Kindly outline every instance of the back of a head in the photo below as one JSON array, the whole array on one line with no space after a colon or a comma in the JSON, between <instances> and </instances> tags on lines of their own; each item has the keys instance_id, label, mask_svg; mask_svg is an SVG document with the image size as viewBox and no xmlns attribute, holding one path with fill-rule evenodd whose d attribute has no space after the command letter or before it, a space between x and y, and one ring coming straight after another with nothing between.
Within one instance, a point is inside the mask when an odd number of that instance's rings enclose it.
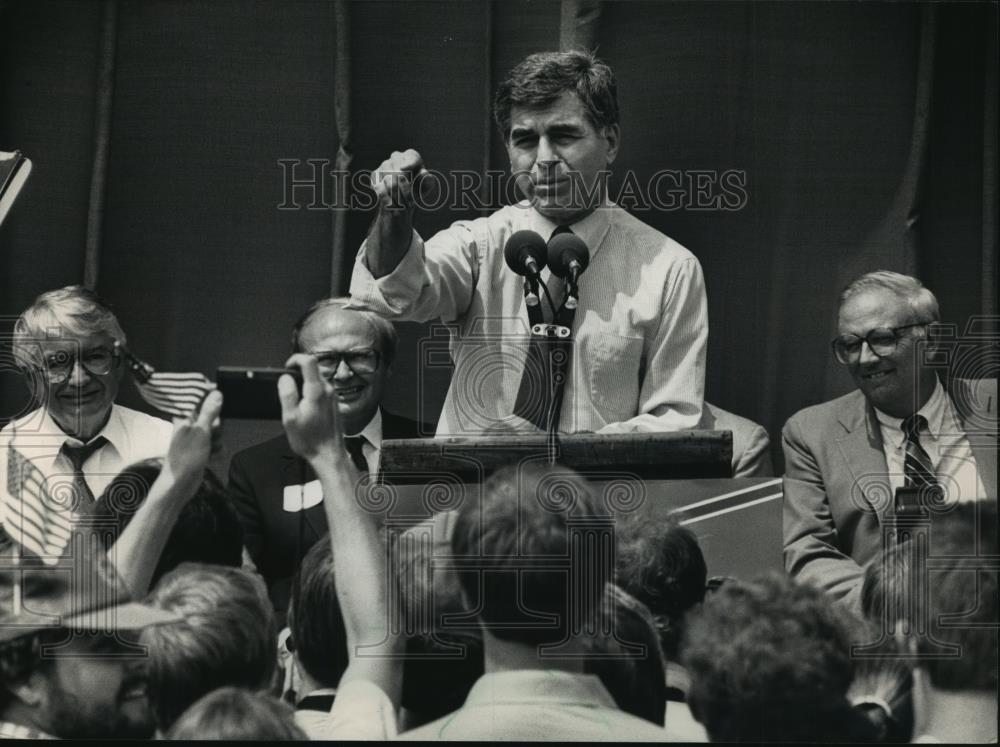
<instances>
[{"instance_id":1,"label":"back of a head","mask_svg":"<svg viewBox=\"0 0 1000 747\"><path fill-rule=\"evenodd\" d=\"M295 722L291 707L271 696L255 693L237 687L224 687L209 693L190 706L174 723L166 735L168 740L272 740L277 741L306 740L307 736Z\"/></svg>"},{"instance_id":2,"label":"back of a head","mask_svg":"<svg viewBox=\"0 0 1000 747\"><path fill-rule=\"evenodd\" d=\"M347 636L337 597L332 550L328 536L323 537L312 546L305 556L293 582L289 604L288 623L297 661L309 675L323 687L335 688L348 665Z\"/></svg>"},{"instance_id":3,"label":"back of a head","mask_svg":"<svg viewBox=\"0 0 1000 747\"><path fill-rule=\"evenodd\" d=\"M848 626L842 616L820 590L800 585L781 575L773 573L750 582L730 581L709 597L689 621L681 659L692 677L687 699L693 715L704 725L712 741L840 741L849 738L854 721L846 695L853 676Z\"/></svg>"},{"instance_id":4,"label":"back of a head","mask_svg":"<svg viewBox=\"0 0 1000 747\"><path fill-rule=\"evenodd\" d=\"M620 709L661 726L664 722L667 693L663 654L659 642L654 620L648 609L642 603L614 584L607 584L605 592L607 609L613 613L613 628L600 632L589 640L592 655L585 660L585 671L599 676L602 682Z\"/></svg>"},{"instance_id":5,"label":"back of a head","mask_svg":"<svg viewBox=\"0 0 1000 747\"><path fill-rule=\"evenodd\" d=\"M610 67L590 53L581 51L532 53L511 70L498 87L494 101L494 119L505 141L509 135L511 124L512 107L540 108L551 104L566 92L575 93L579 98L592 125L597 129L618 124L619 114L616 79Z\"/></svg>"},{"instance_id":6,"label":"back of a head","mask_svg":"<svg viewBox=\"0 0 1000 747\"><path fill-rule=\"evenodd\" d=\"M269 686L277 660L275 627L272 608L262 581L257 576L241 569L193 564L183 564L163 577L147 601L155 606L181 614L183 621L149 628L143 631L141 641L148 647L147 680L150 703L161 731L166 730L183 711L201 696L220 687L231 686L259 689Z\"/></svg>"},{"instance_id":7,"label":"back of a head","mask_svg":"<svg viewBox=\"0 0 1000 747\"><path fill-rule=\"evenodd\" d=\"M998 627L1000 619L997 558L998 554L998 513L995 501L976 501L958 504L946 513L935 517L930 528L930 549L927 567L919 562L913 564L912 573L926 576L926 582L917 578L918 585L927 587L926 610L917 609L917 614L924 615L926 634L916 637L917 665L926 672L934 688L949 691L972 691L991 692L995 698L998 686Z\"/></svg>"},{"instance_id":8,"label":"back of a head","mask_svg":"<svg viewBox=\"0 0 1000 747\"><path fill-rule=\"evenodd\" d=\"M680 525L673 516L664 524L649 521L645 516L635 516L623 523L619 532L616 577L618 585L644 604L656 619L664 654L669 660L675 660L678 655L684 619L687 612L704 600L707 577L707 566L696 537L692 531Z\"/></svg>"},{"instance_id":9,"label":"back of a head","mask_svg":"<svg viewBox=\"0 0 1000 747\"><path fill-rule=\"evenodd\" d=\"M450 556L452 550L446 539L439 537L433 541L418 527L403 534L397 541L398 574L404 630L413 632L408 636L403 676L402 706L406 721L402 728L411 729L452 712L461 707L472 687L484 671L482 636L478 626L466 624L459 626L445 622L458 617L470 618L471 609L463 593L455 570L440 561Z\"/></svg>"},{"instance_id":10,"label":"back of a head","mask_svg":"<svg viewBox=\"0 0 1000 747\"><path fill-rule=\"evenodd\" d=\"M242 564L243 532L239 517L224 485L211 471L206 469L202 481L195 494L183 507L169 535L151 579L151 587L167 572L186 562L236 567ZM150 459L129 466L121 471L107 487L93 509L94 520L111 530L104 535L107 546L111 546L132 520L162 469L162 459Z\"/></svg>"},{"instance_id":11,"label":"back of a head","mask_svg":"<svg viewBox=\"0 0 1000 747\"><path fill-rule=\"evenodd\" d=\"M610 520L599 508L585 479L563 468L541 468L530 464L500 469L482 484L478 496L467 500L459 510L452 537L452 550L458 562L465 558L475 559L478 568L457 573L464 593L474 605L478 601L480 624L496 638L525 645L557 644L569 639L571 628L585 627L601 605L604 585L613 574L611 553L591 553L589 543L573 533L611 533ZM599 540L593 546L606 551L611 543Z\"/></svg>"}]
</instances>

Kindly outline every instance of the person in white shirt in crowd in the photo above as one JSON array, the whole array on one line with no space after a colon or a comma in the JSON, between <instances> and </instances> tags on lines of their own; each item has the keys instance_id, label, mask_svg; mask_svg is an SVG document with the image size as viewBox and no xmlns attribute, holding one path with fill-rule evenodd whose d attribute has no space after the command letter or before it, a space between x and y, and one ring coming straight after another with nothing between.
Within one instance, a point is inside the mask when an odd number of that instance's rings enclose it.
<instances>
[{"instance_id":1,"label":"person in white shirt in crowd","mask_svg":"<svg viewBox=\"0 0 1000 747\"><path fill-rule=\"evenodd\" d=\"M601 524L602 513L588 483L572 472L530 465L500 469L460 506L451 540L453 560L463 569L457 574L466 598L476 607L476 618L482 630L485 672L472 688L463 706L449 715L407 732L403 738L423 740L498 740L677 741L668 724L662 725L662 698L656 705L657 724L621 710L598 674L586 673L588 656L594 652L592 634L615 616L604 590L613 573L611 553L580 551L591 546L575 535L577 525ZM662 688L662 665L657 661L656 670Z\"/></svg>"},{"instance_id":2,"label":"person in white shirt in crowd","mask_svg":"<svg viewBox=\"0 0 1000 747\"><path fill-rule=\"evenodd\" d=\"M12 343L14 356L40 406L7 424L0 432L0 491L6 491L8 450L11 446L42 471L49 494L66 494L65 487L72 485L76 512L86 511L111 481L126 465L166 454L172 431L172 423L114 403L126 366L115 345L126 343L126 336L114 313L91 291L81 286L69 286L41 294L15 323Z\"/></svg>"}]
</instances>

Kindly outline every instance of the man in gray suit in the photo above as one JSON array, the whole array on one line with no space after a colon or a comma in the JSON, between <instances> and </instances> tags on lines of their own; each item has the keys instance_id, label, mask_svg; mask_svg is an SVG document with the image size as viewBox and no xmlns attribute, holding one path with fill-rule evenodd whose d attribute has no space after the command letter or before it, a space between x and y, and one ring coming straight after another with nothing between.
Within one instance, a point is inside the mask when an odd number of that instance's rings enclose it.
<instances>
[{"instance_id":1,"label":"man in gray suit","mask_svg":"<svg viewBox=\"0 0 1000 747\"><path fill-rule=\"evenodd\" d=\"M928 327L940 320L937 300L916 278L885 271L867 274L851 283L841 294L834 353L851 375L858 389L838 399L801 410L789 419L783 430L782 443L786 464L784 483L784 558L787 571L796 578L815 585L858 610L863 567L879 556L882 545L882 527L898 487L941 487L946 504L997 497L996 379L941 379L929 360Z\"/></svg>"},{"instance_id":2,"label":"man in gray suit","mask_svg":"<svg viewBox=\"0 0 1000 747\"><path fill-rule=\"evenodd\" d=\"M771 477L774 473L770 452L770 442L767 430L761 425L753 421L725 410L705 401L700 421L697 428L707 430L730 430L733 435L732 477L736 478L749 477Z\"/></svg>"}]
</instances>

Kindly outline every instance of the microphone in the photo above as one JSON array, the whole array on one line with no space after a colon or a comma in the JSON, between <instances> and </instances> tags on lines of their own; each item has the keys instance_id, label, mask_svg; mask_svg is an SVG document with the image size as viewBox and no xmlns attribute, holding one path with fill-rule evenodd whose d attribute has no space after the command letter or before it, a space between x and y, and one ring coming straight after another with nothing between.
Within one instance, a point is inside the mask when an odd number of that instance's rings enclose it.
<instances>
[{"instance_id":1,"label":"microphone","mask_svg":"<svg viewBox=\"0 0 1000 747\"><path fill-rule=\"evenodd\" d=\"M533 325L542 321L538 294L538 283L540 272L545 265L547 252L544 238L536 232L529 230L520 230L510 236L504 248L505 263L517 274L524 276L524 295L530 321Z\"/></svg>"},{"instance_id":2,"label":"microphone","mask_svg":"<svg viewBox=\"0 0 1000 747\"><path fill-rule=\"evenodd\" d=\"M536 232L529 230L520 230L510 236L504 248L504 254L507 265L517 274L524 276L533 276L537 277L546 264L547 250L544 238Z\"/></svg>"},{"instance_id":3,"label":"microphone","mask_svg":"<svg viewBox=\"0 0 1000 747\"><path fill-rule=\"evenodd\" d=\"M566 308L575 309L577 305L577 285L579 277L587 269L590 257L588 248L581 238L570 232L553 235L548 244L548 264L553 274L568 279L567 288Z\"/></svg>"}]
</instances>

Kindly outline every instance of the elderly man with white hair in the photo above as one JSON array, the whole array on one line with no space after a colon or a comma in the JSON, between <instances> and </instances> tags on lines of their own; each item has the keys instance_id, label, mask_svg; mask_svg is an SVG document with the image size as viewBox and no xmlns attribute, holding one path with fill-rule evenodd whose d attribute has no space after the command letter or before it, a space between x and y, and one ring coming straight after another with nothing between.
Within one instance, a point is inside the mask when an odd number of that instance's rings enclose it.
<instances>
[{"instance_id":1,"label":"elderly man with white hair","mask_svg":"<svg viewBox=\"0 0 1000 747\"><path fill-rule=\"evenodd\" d=\"M39 407L7 424L0 432L0 492L7 489L8 470L19 466L7 464L13 453L37 467L46 492L77 512L85 511L116 474L129 464L166 454L173 426L167 421L115 404L125 366L115 343L125 344L125 335L115 315L93 292L81 286L70 286L41 294L14 324L13 354ZM19 506L26 522L31 516L31 506ZM22 492L21 501L30 499Z\"/></svg>"},{"instance_id":2,"label":"elderly man with white hair","mask_svg":"<svg viewBox=\"0 0 1000 747\"><path fill-rule=\"evenodd\" d=\"M784 480L784 557L786 569L795 579L815 585L857 610L864 566L881 556L885 518L892 513L893 493L902 487L940 491L946 504L997 498L997 394L996 379L941 376L932 354L938 349L928 330L940 320L938 301L916 278L882 270L857 278L841 293L838 317L838 335L832 342L833 354L851 376L857 389L832 401L806 408L792 416L784 427L782 442L786 465ZM955 368L954 374L976 374L976 367Z\"/></svg>"}]
</instances>

